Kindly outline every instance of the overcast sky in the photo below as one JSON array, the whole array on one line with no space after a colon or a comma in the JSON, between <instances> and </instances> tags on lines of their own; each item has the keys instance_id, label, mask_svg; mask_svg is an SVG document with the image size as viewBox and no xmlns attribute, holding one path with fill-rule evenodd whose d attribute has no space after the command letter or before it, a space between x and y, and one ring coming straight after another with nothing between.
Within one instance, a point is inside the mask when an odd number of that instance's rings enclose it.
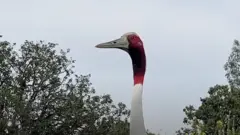
<instances>
[{"instance_id":1,"label":"overcast sky","mask_svg":"<svg viewBox=\"0 0 240 135\"><path fill-rule=\"evenodd\" d=\"M4 35L3 39L20 44L26 39L36 41L43 40L58 43L62 49L70 48L72 50L70 55L76 60L76 71L80 74L92 74L91 80L98 93L102 93L111 94L114 101L118 102L122 101L130 107L132 85L133 85L131 61L129 56L120 50L104 50L96 49L94 46L99 43L117 38L127 32L133 31L138 33L143 40L147 57L147 70L145 80L143 98L145 123L146 127L154 131L162 131L168 134L172 134L181 126L184 115L182 111L185 105L192 104L198 107L200 97L206 96L209 87L218 84L226 84L223 67L230 52L232 43L235 38L240 39L240 14L239 9L240 1L236 0L203 0L199 1L185 0L99 0L7 0L0 0L0 34Z\"/></svg>"}]
</instances>

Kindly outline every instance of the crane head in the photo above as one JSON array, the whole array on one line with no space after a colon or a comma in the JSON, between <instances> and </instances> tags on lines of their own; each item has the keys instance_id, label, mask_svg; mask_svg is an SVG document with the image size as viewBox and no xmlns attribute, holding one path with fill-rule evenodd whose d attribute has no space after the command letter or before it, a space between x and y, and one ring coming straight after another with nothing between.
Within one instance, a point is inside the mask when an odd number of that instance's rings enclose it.
<instances>
[{"instance_id":1,"label":"crane head","mask_svg":"<svg viewBox=\"0 0 240 135\"><path fill-rule=\"evenodd\" d=\"M121 49L125 51L129 52L129 49L133 48L137 48L141 47L141 48L143 47L143 43L139 36L134 32L129 32L124 34L119 38L108 42L107 42L96 45L97 48L116 48Z\"/></svg>"},{"instance_id":2,"label":"crane head","mask_svg":"<svg viewBox=\"0 0 240 135\"><path fill-rule=\"evenodd\" d=\"M97 48L116 48L121 49L127 52L130 56L132 60L133 71L134 75L134 84L138 84L139 83L143 84L144 76L146 68L146 58L142 40L140 38L135 32L130 32L122 35L120 38L107 42L96 45Z\"/></svg>"}]
</instances>

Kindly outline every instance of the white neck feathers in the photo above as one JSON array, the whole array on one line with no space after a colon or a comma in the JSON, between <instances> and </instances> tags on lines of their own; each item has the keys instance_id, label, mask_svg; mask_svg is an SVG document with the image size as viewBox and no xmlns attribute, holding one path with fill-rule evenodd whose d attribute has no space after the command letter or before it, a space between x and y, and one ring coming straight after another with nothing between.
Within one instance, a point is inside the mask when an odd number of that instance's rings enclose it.
<instances>
[{"instance_id":1,"label":"white neck feathers","mask_svg":"<svg viewBox=\"0 0 240 135\"><path fill-rule=\"evenodd\" d=\"M141 84L138 84L134 85L134 86L132 98L131 107L130 124L130 135L146 135L146 132L144 122L143 116L142 101L143 85Z\"/></svg>"}]
</instances>

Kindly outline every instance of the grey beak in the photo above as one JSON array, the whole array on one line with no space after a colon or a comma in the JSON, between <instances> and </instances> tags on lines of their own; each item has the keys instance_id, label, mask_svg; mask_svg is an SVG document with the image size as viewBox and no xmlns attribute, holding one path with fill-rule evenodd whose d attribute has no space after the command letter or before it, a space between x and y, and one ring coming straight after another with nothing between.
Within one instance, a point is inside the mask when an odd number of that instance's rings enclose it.
<instances>
[{"instance_id":1,"label":"grey beak","mask_svg":"<svg viewBox=\"0 0 240 135\"><path fill-rule=\"evenodd\" d=\"M99 44L94 47L99 48L117 48L128 49L128 47L129 43L128 43L127 39L126 39L123 37L121 37L121 38L107 42Z\"/></svg>"}]
</instances>

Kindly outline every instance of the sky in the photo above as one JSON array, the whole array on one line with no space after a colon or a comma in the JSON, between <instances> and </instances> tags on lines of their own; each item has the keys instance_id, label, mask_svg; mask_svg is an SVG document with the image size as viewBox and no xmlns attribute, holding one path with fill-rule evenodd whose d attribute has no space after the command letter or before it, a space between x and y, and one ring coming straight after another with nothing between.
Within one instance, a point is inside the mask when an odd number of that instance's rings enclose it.
<instances>
[{"instance_id":1,"label":"sky","mask_svg":"<svg viewBox=\"0 0 240 135\"><path fill-rule=\"evenodd\" d=\"M144 85L143 102L145 124L147 128L155 132L159 132L168 134L172 134L183 125L182 121L184 117L183 108L187 105L191 104L198 108L200 104L199 98L206 96L209 87L219 84L226 84L227 82L223 66L227 59L234 39L240 39L240 16L239 9L240 1L236 0L203 0L199 1L187 0L123 0L119 1L107 0L37 0L0 0L0 34L4 35L3 39L20 44L27 40L37 41L42 40L50 42L58 43L60 48L64 49L71 48L70 56L77 61L75 71L79 74L91 74L91 81L98 94L110 94L115 102L124 102L129 108L133 86L132 70L130 57L125 53L120 50L114 50L98 49L94 47L96 44L111 40L119 37L126 32L135 32L139 34L143 41L147 57L147 68Z\"/></svg>"}]
</instances>

